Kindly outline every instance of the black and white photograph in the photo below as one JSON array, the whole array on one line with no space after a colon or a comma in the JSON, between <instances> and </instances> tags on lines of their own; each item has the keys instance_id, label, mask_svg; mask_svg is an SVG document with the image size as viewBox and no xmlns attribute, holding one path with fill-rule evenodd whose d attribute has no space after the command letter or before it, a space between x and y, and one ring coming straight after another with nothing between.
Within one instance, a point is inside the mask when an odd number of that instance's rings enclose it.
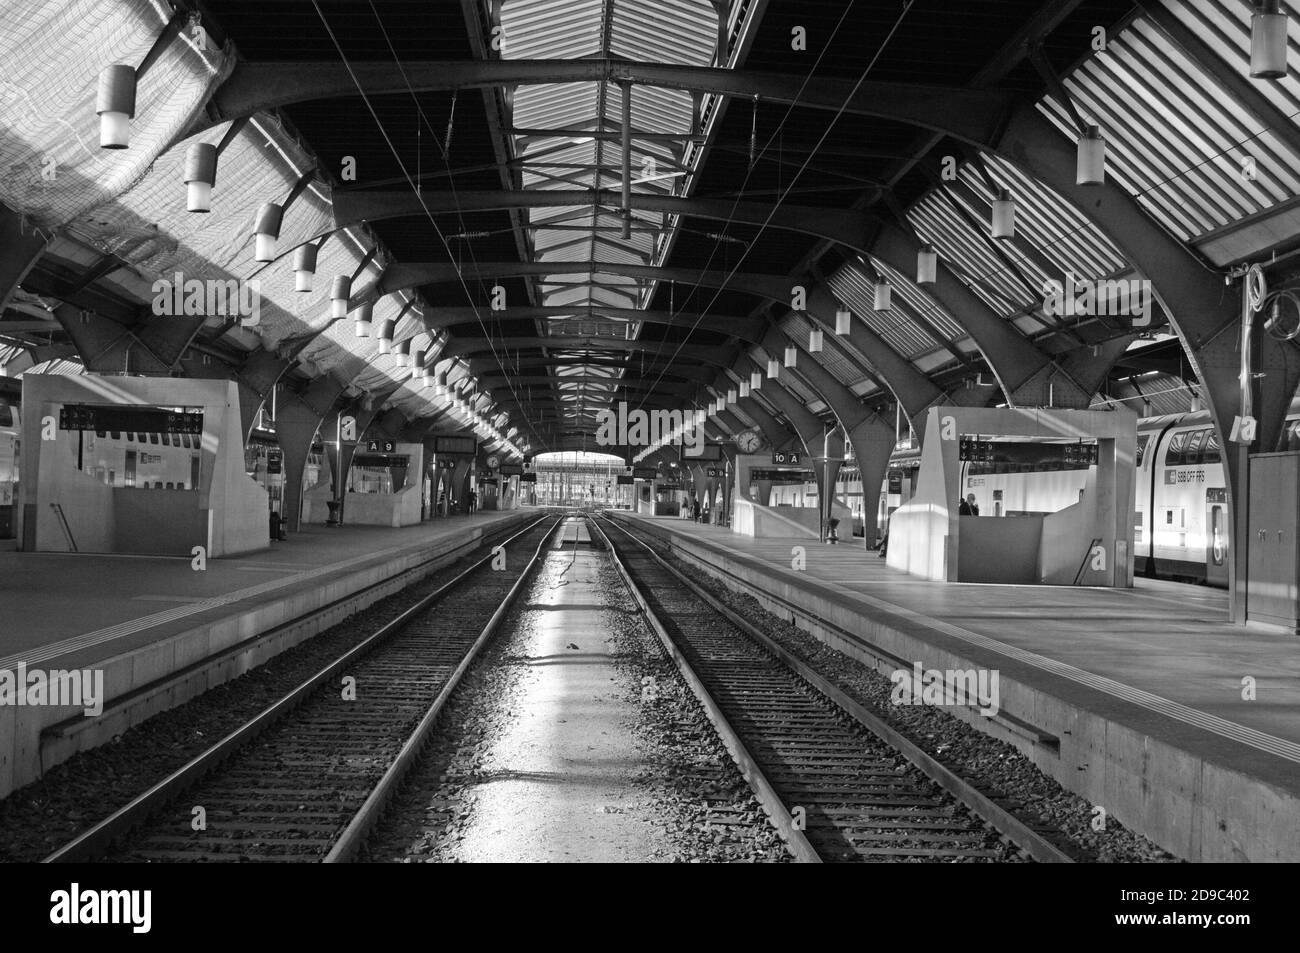
<instances>
[{"instance_id":1,"label":"black and white photograph","mask_svg":"<svg viewBox=\"0 0 1300 953\"><path fill-rule=\"evenodd\" d=\"M741 874L734 865L905 865L820 878L908 935L951 909L1041 918L1043 932L1237 943L1286 918L1276 885L1300 856L1300 0L0 0L0 861L7 922L71 938L194 939L195 899L223 910L210 935L293 909L328 941L330 907L385 896L402 911L467 915L487 883L519 905L567 884L574 905L634 864L645 888L758 918L812 886L795 871ZM316 886L282 864L370 865ZM661 930L668 920L627 911L624 928Z\"/></svg>"}]
</instances>

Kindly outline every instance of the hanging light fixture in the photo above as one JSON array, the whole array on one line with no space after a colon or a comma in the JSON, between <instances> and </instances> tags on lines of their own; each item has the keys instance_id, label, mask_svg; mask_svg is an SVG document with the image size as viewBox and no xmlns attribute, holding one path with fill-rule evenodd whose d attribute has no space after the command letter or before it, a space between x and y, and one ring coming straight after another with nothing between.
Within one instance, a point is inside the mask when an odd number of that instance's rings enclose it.
<instances>
[{"instance_id":1,"label":"hanging light fixture","mask_svg":"<svg viewBox=\"0 0 1300 953\"><path fill-rule=\"evenodd\" d=\"M361 306L357 309L355 323L355 336L358 338L370 338L373 315L373 303L368 303Z\"/></svg>"},{"instance_id":2,"label":"hanging light fixture","mask_svg":"<svg viewBox=\"0 0 1300 953\"><path fill-rule=\"evenodd\" d=\"M823 332L818 328L810 328L808 348L809 353L820 353L823 348Z\"/></svg>"},{"instance_id":3,"label":"hanging light fixture","mask_svg":"<svg viewBox=\"0 0 1300 953\"><path fill-rule=\"evenodd\" d=\"M255 261L265 263L273 261L276 255L276 245L280 232L283 213L283 207L277 203L269 202L262 205L257 215L254 234L255 240Z\"/></svg>"},{"instance_id":4,"label":"hanging light fixture","mask_svg":"<svg viewBox=\"0 0 1300 953\"><path fill-rule=\"evenodd\" d=\"M1100 128L1095 125L1088 125L1078 140L1077 153L1076 184L1082 186L1105 184L1105 141L1101 135Z\"/></svg>"},{"instance_id":5,"label":"hanging light fixture","mask_svg":"<svg viewBox=\"0 0 1300 953\"><path fill-rule=\"evenodd\" d=\"M753 371L750 376L750 387L752 391L761 389L763 376L759 371Z\"/></svg>"},{"instance_id":6,"label":"hanging light fixture","mask_svg":"<svg viewBox=\"0 0 1300 953\"><path fill-rule=\"evenodd\" d=\"M412 340L408 339L399 344L395 353L396 367L403 368L410 366L411 360L410 355L410 351Z\"/></svg>"},{"instance_id":7,"label":"hanging light fixture","mask_svg":"<svg viewBox=\"0 0 1300 953\"><path fill-rule=\"evenodd\" d=\"M734 388L728 390L726 396L726 403L729 405L734 405L737 401L737 392Z\"/></svg>"},{"instance_id":8,"label":"hanging light fixture","mask_svg":"<svg viewBox=\"0 0 1300 953\"><path fill-rule=\"evenodd\" d=\"M842 303L836 311L835 320L835 332L837 336L848 336L851 332L851 311L846 307Z\"/></svg>"},{"instance_id":9,"label":"hanging light fixture","mask_svg":"<svg viewBox=\"0 0 1300 953\"><path fill-rule=\"evenodd\" d=\"M211 211L211 193L214 185L218 158L217 145L208 143L195 142L187 149L184 180L187 187L187 208L188 212L207 213Z\"/></svg>"},{"instance_id":10,"label":"hanging light fixture","mask_svg":"<svg viewBox=\"0 0 1300 953\"><path fill-rule=\"evenodd\" d=\"M922 244L917 254L917 284L935 284L937 273L937 252L931 244L927 242Z\"/></svg>"},{"instance_id":11,"label":"hanging light fixture","mask_svg":"<svg viewBox=\"0 0 1300 953\"><path fill-rule=\"evenodd\" d=\"M796 348L792 345L788 345L785 349L784 354L784 366L788 368L793 368L796 366L797 354Z\"/></svg>"},{"instance_id":12,"label":"hanging light fixture","mask_svg":"<svg viewBox=\"0 0 1300 953\"><path fill-rule=\"evenodd\" d=\"M877 313L890 311L891 306L891 298L892 288L886 280L880 279L874 284L873 309Z\"/></svg>"},{"instance_id":13,"label":"hanging light fixture","mask_svg":"<svg viewBox=\"0 0 1300 953\"><path fill-rule=\"evenodd\" d=\"M992 204L991 231L992 237L996 239L1004 239L1013 237L1015 228L1015 202L1008 189L998 189L997 197Z\"/></svg>"},{"instance_id":14,"label":"hanging light fixture","mask_svg":"<svg viewBox=\"0 0 1300 953\"><path fill-rule=\"evenodd\" d=\"M1250 77L1258 79L1279 79L1287 76L1287 16L1280 12L1280 0L1262 0L1251 17L1251 46Z\"/></svg>"},{"instance_id":15,"label":"hanging light fixture","mask_svg":"<svg viewBox=\"0 0 1300 953\"><path fill-rule=\"evenodd\" d=\"M767 371L767 379L779 379L780 363L774 358L768 360Z\"/></svg>"},{"instance_id":16,"label":"hanging light fixture","mask_svg":"<svg viewBox=\"0 0 1300 953\"><path fill-rule=\"evenodd\" d=\"M378 338L379 353L384 355L392 353L393 338L395 327L395 322L390 320L384 322L380 330Z\"/></svg>"},{"instance_id":17,"label":"hanging light fixture","mask_svg":"<svg viewBox=\"0 0 1300 953\"><path fill-rule=\"evenodd\" d=\"M123 64L115 64L104 68L99 75L96 111L100 119L100 144L103 149L124 149L129 147L129 124L135 112L137 79L135 67Z\"/></svg>"},{"instance_id":18,"label":"hanging light fixture","mask_svg":"<svg viewBox=\"0 0 1300 953\"><path fill-rule=\"evenodd\" d=\"M739 385L739 397L743 399L750 397L750 386L748 382L742 381Z\"/></svg>"},{"instance_id":19,"label":"hanging light fixture","mask_svg":"<svg viewBox=\"0 0 1300 953\"><path fill-rule=\"evenodd\" d=\"M447 393L447 377L445 372L436 375L435 382L435 396L440 397L445 397Z\"/></svg>"},{"instance_id":20,"label":"hanging light fixture","mask_svg":"<svg viewBox=\"0 0 1300 953\"><path fill-rule=\"evenodd\" d=\"M351 289L351 277L344 275L337 275L333 280L331 292L331 317L336 319L345 317L349 309L348 307Z\"/></svg>"},{"instance_id":21,"label":"hanging light fixture","mask_svg":"<svg viewBox=\"0 0 1300 953\"><path fill-rule=\"evenodd\" d=\"M296 247L294 257L295 285L295 292L311 292L313 285L313 279L317 264L319 246L314 243L309 243Z\"/></svg>"}]
</instances>

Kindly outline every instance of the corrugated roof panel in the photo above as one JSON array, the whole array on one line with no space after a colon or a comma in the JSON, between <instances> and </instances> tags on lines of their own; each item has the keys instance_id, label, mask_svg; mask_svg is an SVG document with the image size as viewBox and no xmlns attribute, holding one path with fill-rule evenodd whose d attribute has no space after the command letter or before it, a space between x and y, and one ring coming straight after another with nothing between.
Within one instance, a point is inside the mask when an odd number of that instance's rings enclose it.
<instances>
[{"instance_id":1,"label":"corrugated roof panel","mask_svg":"<svg viewBox=\"0 0 1300 953\"><path fill-rule=\"evenodd\" d=\"M892 288L892 294L902 300L910 309L918 314L937 332L937 336L928 330L919 328L928 337L936 340L941 338L949 343L965 335L964 330L919 286L912 281L913 276L905 276L882 261L873 257L871 260L876 269L888 280Z\"/></svg>"},{"instance_id":2,"label":"corrugated roof panel","mask_svg":"<svg viewBox=\"0 0 1300 953\"><path fill-rule=\"evenodd\" d=\"M520 86L513 97L513 124L522 129L584 129L592 127L592 121L598 112L599 83L566 83Z\"/></svg>"},{"instance_id":3,"label":"corrugated roof panel","mask_svg":"<svg viewBox=\"0 0 1300 953\"><path fill-rule=\"evenodd\" d=\"M1034 249L1063 271L1070 271L1081 277L1098 278L1115 274L1128 268L1128 262L1110 240L1072 205L1059 195L1036 180L1028 178L1016 167L995 154L983 153L982 157L994 179L1008 188L1016 199L1016 231ZM979 190L987 202L994 198L980 179L968 168L963 171L963 178ZM1046 277L1042 270L1035 266L1036 277Z\"/></svg>"},{"instance_id":4,"label":"corrugated roof panel","mask_svg":"<svg viewBox=\"0 0 1300 953\"><path fill-rule=\"evenodd\" d=\"M846 386L862 377L862 370L841 346L840 342L831 331L823 328L823 350L814 357L833 377ZM790 338L797 341L802 349L806 346L812 326L806 315L789 311L778 323L778 327ZM808 355L809 359L813 359L813 355Z\"/></svg>"},{"instance_id":5,"label":"corrugated roof panel","mask_svg":"<svg viewBox=\"0 0 1300 953\"><path fill-rule=\"evenodd\" d=\"M945 262L965 278L975 291L999 314L1007 314L1032 304L1028 291L1021 282L1013 278L982 236L978 236L954 208L949 198L932 191L908 209L908 217L917 233L933 244Z\"/></svg>"},{"instance_id":6,"label":"corrugated roof panel","mask_svg":"<svg viewBox=\"0 0 1300 953\"><path fill-rule=\"evenodd\" d=\"M610 48L613 54L637 61L703 66L712 65L717 36L717 16L708 0L616 0L611 26Z\"/></svg>"},{"instance_id":7,"label":"corrugated roof panel","mask_svg":"<svg viewBox=\"0 0 1300 953\"><path fill-rule=\"evenodd\" d=\"M600 51L602 24L603 0L504 0L501 11L502 40L500 54L504 59L567 59L594 55Z\"/></svg>"},{"instance_id":8,"label":"corrugated roof panel","mask_svg":"<svg viewBox=\"0 0 1300 953\"><path fill-rule=\"evenodd\" d=\"M1133 193L1156 219L1185 241L1192 241L1215 229L1288 200L1300 190L1300 156L1270 133L1218 85L1214 72L1223 69L1248 73L1249 11L1246 4L1224 0L1193 0L1165 5L1223 60L1208 65L1193 61L1145 16L1111 39L1105 52L1088 59L1064 81L1085 119L1098 123L1108 141L1108 172ZM1289 116L1300 112L1300 84L1293 75L1279 81L1256 84L1256 88ZM1054 101L1045 101L1038 107L1073 139L1073 128ZM1243 174L1243 160L1249 156L1255 163L1254 180Z\"/></svg>"},{"instance_id":9,"label":"corrugated roof panel","mask_svg":"<svg viewBox=\"0 0 1300 953\"><path fill-rule=\"evenodd\" d=\"M832 293L853 312L855 318L863 321L893 349L905 357L911 359L934 348L936 343L932 338L896 309L883 313L873 311L874 297L874 282L859 268L846 265L835 272L827 282Z\"/></svg>"}]
</instances>

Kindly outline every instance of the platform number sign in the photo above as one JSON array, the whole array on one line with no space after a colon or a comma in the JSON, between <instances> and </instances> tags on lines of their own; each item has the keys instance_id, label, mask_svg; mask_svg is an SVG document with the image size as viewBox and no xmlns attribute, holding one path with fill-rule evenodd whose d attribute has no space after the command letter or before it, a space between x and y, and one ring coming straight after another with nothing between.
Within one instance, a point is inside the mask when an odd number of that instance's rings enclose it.
<instances>
[{"instance_id":1,"label":"platform number sign","mask_svg":"<svg viewBox=\"0 0 1300 953\"><path fill-rule=\"evenodd\" d=\"M391 440L370 440L366 442L366 451L370 453L394 453L396 450L396 442Z\"/></svg>"},{"instance_id":2,"label":"platform number sign","mask_svg":"<svg viewBox=\"0 0 1300 953\"><path fill-rule=\"evenodd\" d=\"M794 466L801 465L802 461L802 452L795 450L789 451L773 451L772 456L772 463L775 465L790 465Z\"/></svg>"}]
</instances>

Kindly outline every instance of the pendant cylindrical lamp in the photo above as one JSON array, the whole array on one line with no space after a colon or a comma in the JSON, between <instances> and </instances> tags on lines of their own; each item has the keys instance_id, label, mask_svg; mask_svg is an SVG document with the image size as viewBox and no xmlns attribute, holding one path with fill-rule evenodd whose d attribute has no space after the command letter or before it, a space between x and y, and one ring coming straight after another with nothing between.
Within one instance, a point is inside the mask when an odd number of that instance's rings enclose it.
<instances>
[{"instance_id":1,"label":"pendant cylindrical lamp","mask_svg":"<svg viewBox=\"0 0 1300 953\"><path fill-rule=\"evenodd\" d=\"M124 149L129 147L129 124L134 115L136 102L136 71L134 67L122 64L115 64L104 68L99 74L96 112L100 119L100 146L106 149Z\"/></svg>"},{"instance_id":2,"label":"pendant cylindrical lamp","mask_svg":"<svg viewBox=\"0 0 1300 953\"><path fill-rule=\"evenodd\" d=\"M759 371L753 371L750 376L750 385L751 391L761 389L763 376Z\"/></svg>"},{"instance_id":3,"label":"pendant cylindrical lamp","mask_svg":"<svg viewBox=\"0 0 1300 953\"><path fill-rule=\"evenodd\" d=\"M274 261L276 254L276 243L280 234L283 212L283 207L275 202L263 203L258 213L254 232L255 238L255 260L264 263Z\"/></svg>"},{"instance_id":4,"label":"pendant cylindrical lamp","mask_svg":"<svg viewBox=\"0 0 1300 953\"><path fill-rule=\"evenodd\" d=\"M381 326L378 337L378 346L380 354L392 354L393 336L395 329L395 321L387 320Z\"/></svg>"},{"instance_id":5,"label":"pendant cylindrical lamp","mask_svg":"<svg viewBox=\"0 0 1300 953\"><path fill-rule=\"evenodd\" d=\"M404 368L409 366L411 362L410 356L411 338L398 344L395 353L396 366L400 368Z\"/></svg>"},{"instance_id":6,"label":"pendant cylindrical lamp","mask_svg":"<svg viewBox=\"0 0 1300 953\"><path fill-rule=\"evenodd\" d=\"M817 328L811 328L809 334L809 338L808 349L809 353L820 353L823 348L823 333L821 329Z\"/></svg>"},{"instance_id":7,"label":"pendant cylindrical lamp","mask_svg":"<svg viewBox=\"0 0 1300 953\"><path fill-rule=\"evenodd\" d=\"M748 382L742 381L739 385L739 398L748 398L750 395L750 386Z\"/></svg>"},{"instance_id":8,"label":"pendant cylindrical lamp","mask_svg":"<svg viewBox=\"0 0 1300 953\"><path fill-rule=\"evenodd\" d=\"M297 247L294 254L295 292L311 292L313 285L313 279L317 265L319 246L314 243L307 243Z\"/></svg>"},{"instance_id":9,"label":"pendant cylindrical lamp","mask_svg":"<svg viewBox=\"0 0 1300 953\"><path fill-rule=\"evenodd\" d=\"M1088 125L1078 141L1077 154L1076 184L1081 186L1105 184L1105 141L1102 137L1098 125Z\"/></svg>"},{"instance_id":10,"label":"pendant cylindrical lamp","mask_svg":"<svg viewBox=\"0 0 1300 953\"><path fill-rule=\"evenodd\" d=\"M1287 16L1280 12L1279 0L1262 0L1251 19L1251 43L1250 76L1257 79L1280 79L1287 75Z\"/></svg>"},{"instance_id":11,"label":"pendant cylindrical lamp","mask_svg":"<svg viewBox=\"0 0 1300 953\"><path fill-rule=\"evenodd\" d=\"M873 310L876 312L886 312L890 310L891 306L891 297L892 289L888 282L882 279L876 282L874 286L873 303Z\"/></svg>"},{"instance_id":12,"label":"pendant cylindrical lamp","mask_svg":"<svg viewBox=\"0 0 1300 953\"><path fill-rule=\"evenodd\" d=\"M215 180L218 158L216 144L195 142L187 149L184 180L187 187L187 208L188 212L207 213L211 211L211 195Z\"/></svg>"},{"instance_id":13,"label":"pendant cylindrical lamp","mask_svg":"<svg viewBox=\"0 0 1300 953\"><path fill-rule=\"evenodd\" d=\"M842 305L836 310L835 323L835 332L837 336L848 336L851 332L851 313L847 307Z\"/></svg>"},{"instance_id":14,"label":"pendant cylindrical lamp","mask_svg":"<svg viewBox=\"0 0 1300 953\"><path fill-rule=\"evenodd\" d=\"M351 287L351 277L344 275L337 275L333 280L331 292L331 317L336 319L345 317L348 312Z\"/></svg>"},{"instance_id":15,"label":"pendant cylindrical lamp","mask_svg":"<svg viewBox=\"0 0 1300 953\"><path fill-rule=\"evenodd\" d=\"M922 244L917 254L917 284L935 284L937 273L937 252L929 242Z\"/></svg>"},{"instance_id":16,"label":"pendant cylindrical lamp","mask_svg":"<svg viewBox=\"0 0 1300 953\"><path fill-rule=\"evenodd\" d=\"M774 358L768 360L767 369L767 379L779 379L780 363Z\"/></svg>"},{"instance_id":17,"label":"pendant cylindrical lamp","mask_svg":"<svg viewBox=\"0 0 1300 953\"><path fill-rule=\"evenodd\" d=\"M373 303L368 303L361 306L357 309L355 323L355 334L357 338L369 338L371 335L371 331L373 316Z\"/></svg>"},{"instance_id":18,"label":"pendant cylindrical lamp","mask_svg":"<svg viewBox=\"0 0 1300 953\"><path fill-rule=\"evenodd\" d=\"M1007 239L1014 236L1015 222L1015 202L1008 189L1000 189L992 205L991 228L991 236L996 239Z\"/></svg>"},{"instance_id":19,"label":"pendant cylindrical lamp","mask_svg":"<svg viewBox=\"0 0 1300 953\"><path fill-rule=\"evenodd\" d=\"M784 366L788 368L793 368L796 366L797 354L797 349L792 345L785 347L784 356Z\"/></svg>"},{"instance_id":20,"label":"pendant cylindrical lamp","mask_svg":"<svg viewBox=\"0 0 1300 953\"><path fill-rule=\"evenodd\" d=\"M734 389L728 389L726 396L726 403L729 405L734 405L737 401L737 391Z\"/></svg>"}]
</instances>

